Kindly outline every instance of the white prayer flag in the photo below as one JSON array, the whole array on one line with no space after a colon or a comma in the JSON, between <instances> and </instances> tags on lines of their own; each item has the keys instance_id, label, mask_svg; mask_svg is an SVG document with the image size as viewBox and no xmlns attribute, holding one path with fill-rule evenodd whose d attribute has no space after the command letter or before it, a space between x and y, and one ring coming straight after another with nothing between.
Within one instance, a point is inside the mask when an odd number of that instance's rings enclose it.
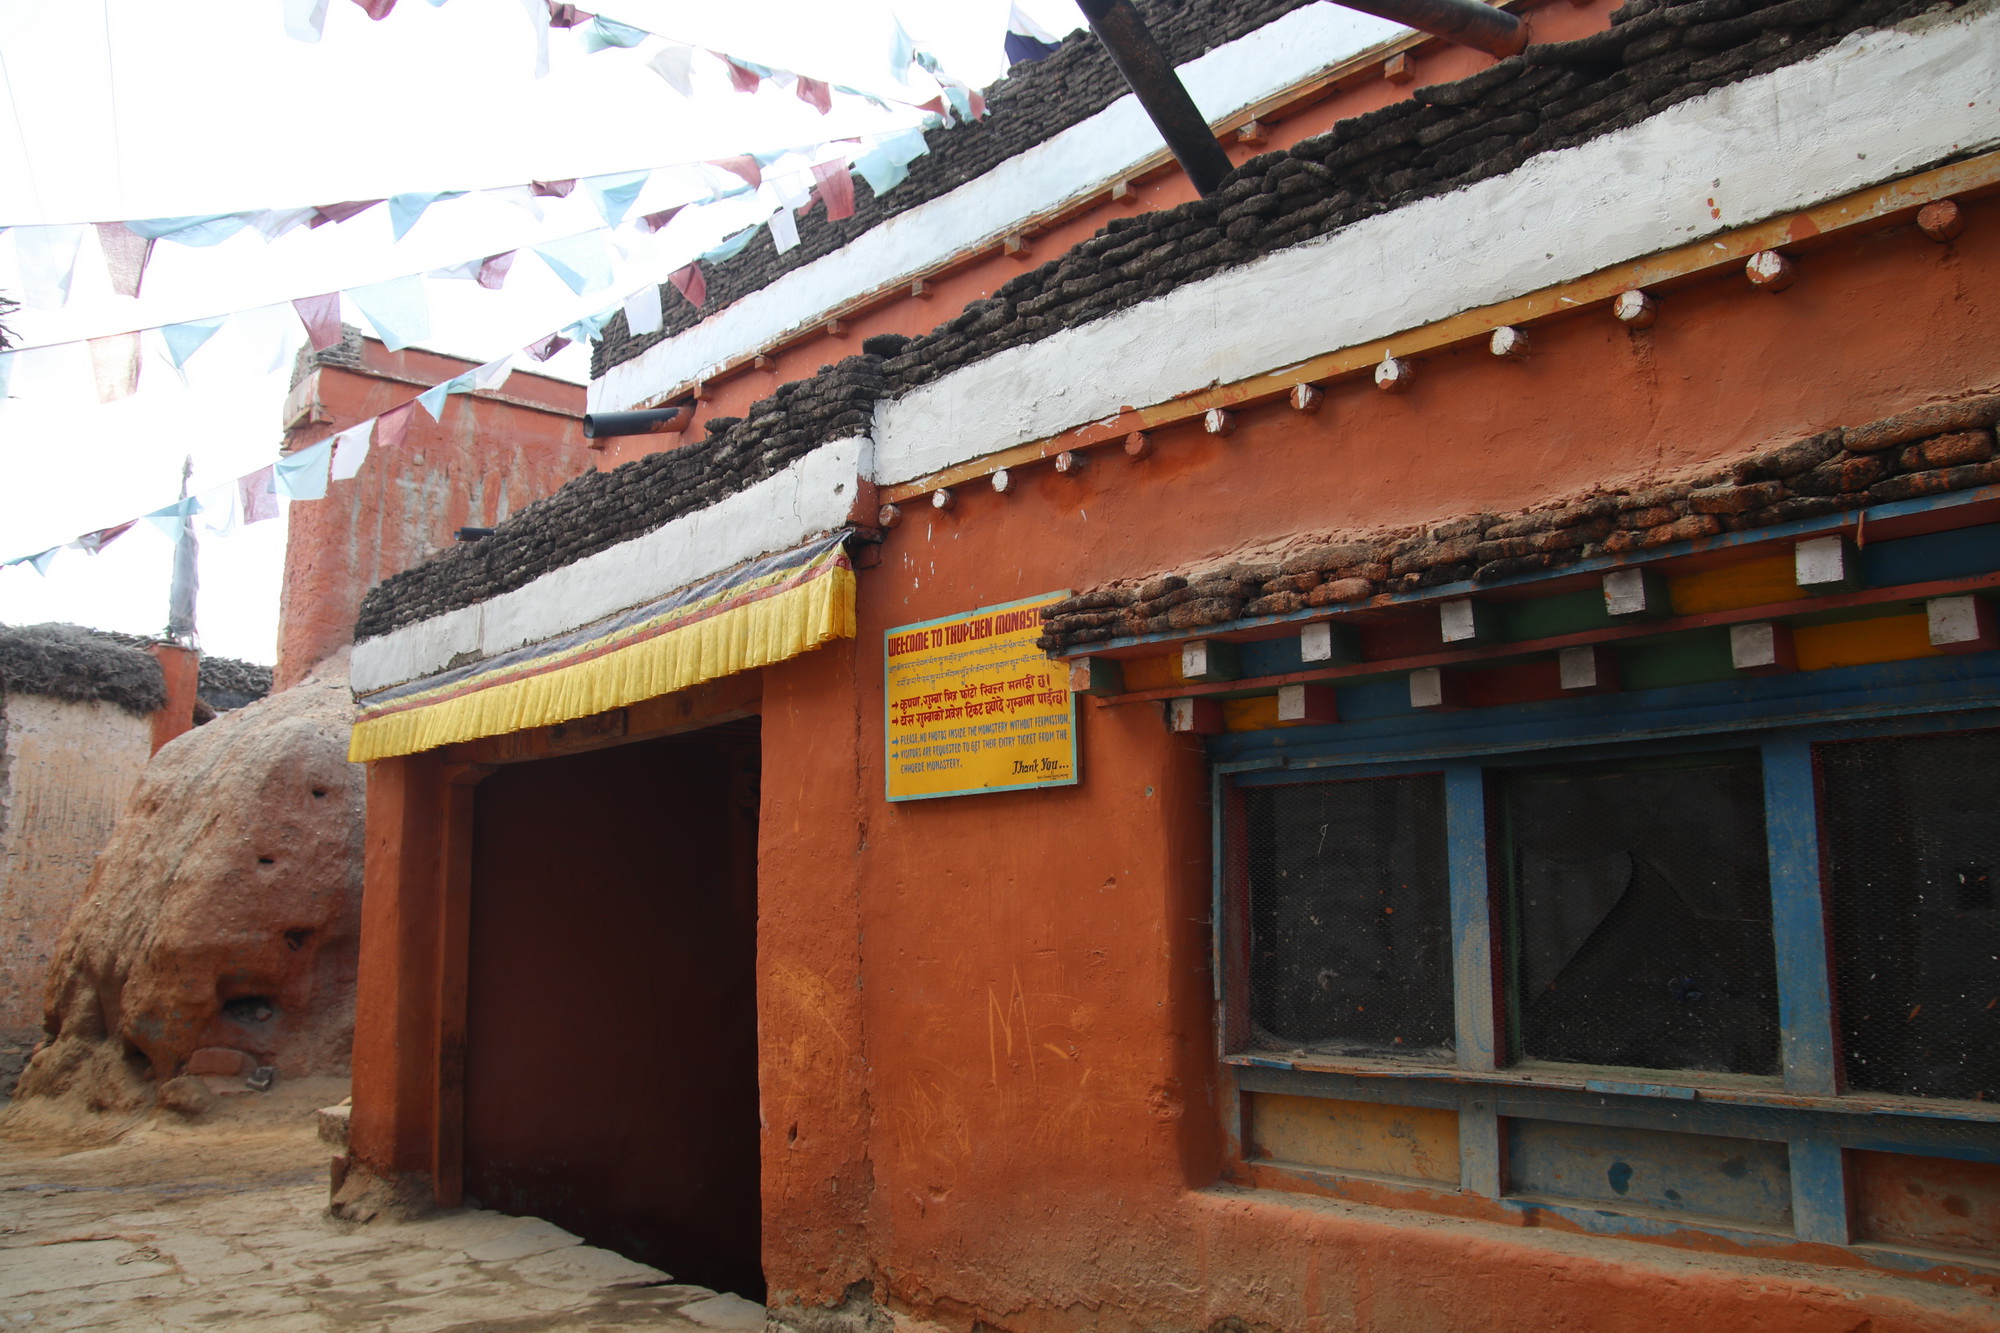
<instances>
[{"instance_id":1,"label":"white prayer flag","mask_svg":"<svg viewBox=\"0 0 2000 1333\"><path fill-rule=\"evenodd\" d=\"M629 333L635 336L657 333L663 329L663 313L660 289L657 284L649 284L627 298L624 307Z\"/></svg>"},{"instance_id":2,"label":"white prayer flag","mask_svg":"<svg viewBox=\"0 0 2000 1333\"><path fill-rule=\"evenodd\" d=\"M310 43L321 41L329 0L284 0L284 23L287 34L294 39Z\"/></svg>"},{"instance_id":3,"label":"white prayer flag","mask_svg":"<svg viewBox=\"0 0 2000 1333\"><path fill-rule=\"evenodd\" d=\"M262 210L241 215L246 225L260 234L267 242L274 241L300 227L308 225L317 214L317 208L312 206L294 208Z\"/></svg>"},{"instance_id":4,"label":"white prayer flag","mask_svg":"<svg viewBox=\"0 0 2000 1333\"><path fill-rule=\"evenodd\" d=\"M547 0L521 0L535 32L536 54L535 77L540 79L549 73L549 13Z\"/></svg>"},{"instance_id":5,"label":"white prayer flag","mask_svg":"<svg viewBox=\"0 0 2000 1333\"><path fill-rule=\"evenodd\" d=\"M32 309L59 309L67 302L85 229L82 224L16 226L10 229L15 241L24 301Z\"/></svg>"},{"instance_id":6,"label":"white prayer flag","mask_svg":"<svg viewBox=\"0 0 2000 1333\"><path fill-rule=\"evenodd\" d=\"M140 363L140 345L138 332L125 332L89 339L88 343L99 401L108 403L129 396L136 390Z\"/></svg>"},{"instance_id":7,"label":"white prayer flag","mask_svg":"<svg viewBox=\"0 0 2000 1333\"><path fill-rule=\"evenodd\" d=\"M782 207L770 216L768 224L777 252L782 254L797 246L800 242L795 212L790 207Z\"/></svg>"},{"instance_id":8,"label":"white prayer flag","mask_svg":"<svg viewBox=\"0 0 2000 1333\"><path fill-rule=\"evenodd\" d=\"M476 368L471 373L471 388L478 391L489 391L501 387L512 373L514 353L510 353Z\"/></svg>"},{"instance_id":9,"label":"white prayer flag","mask_svg":"<svg viewBox=\"0 0 2000 1333\"><path fill-rule=\"evenodd\" d=\"M331 480L346 480L354 478L358 474L369 450L374 423L372 418L335 435L330 471Z\"/></svg>"},{"instance_id":10,"label":"white prayer flag","mask_svg":"<svg viewBox=\"0 0 2000 1333\"><path fill-rule=\"evenodd\" d=\"M683 98L693 98L692 77L692 62L695 48L668 42L647 61L648 66L658 74Z\"/></svg>"},{"instance_id":11,"label":"white prayer flag","mask_svg":"<svg viewBox=\"0 0 2000 1333\"><path fill-rule=\"evenodd\" d=\"M215 537L227 537L233 535L240 523L240 481L232 481L200 493L196 498L198 511L202 516L201 528L204 532Z\"/></svg>"}]
</instances>

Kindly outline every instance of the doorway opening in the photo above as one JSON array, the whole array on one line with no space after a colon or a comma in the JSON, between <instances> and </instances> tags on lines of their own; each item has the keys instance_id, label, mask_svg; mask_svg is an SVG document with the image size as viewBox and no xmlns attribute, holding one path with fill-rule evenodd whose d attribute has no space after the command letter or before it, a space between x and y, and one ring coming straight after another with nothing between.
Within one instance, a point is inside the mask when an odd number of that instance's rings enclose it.
<instances>
[{"instance_id":1,"label":"doorway opening","mask_svg":"<svg viewBox=\"0 0 2000 1333\"><path fill-rule=\"evenodd\" d=\"M542 1217L599 1245L694 1283L763 1301L755 982L759 726L752 717L677 736L506 766L479 783L474 796L466 1019L464 1190L487 1208Z\"/></svg>"}]
</instances>

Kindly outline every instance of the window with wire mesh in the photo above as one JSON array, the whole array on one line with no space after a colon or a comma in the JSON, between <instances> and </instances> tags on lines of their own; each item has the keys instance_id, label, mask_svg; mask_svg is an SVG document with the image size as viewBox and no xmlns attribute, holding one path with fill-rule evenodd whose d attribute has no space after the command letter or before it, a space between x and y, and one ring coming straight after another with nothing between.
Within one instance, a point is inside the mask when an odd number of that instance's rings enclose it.
<instances>
[{"instance_id":1,"label":"window with wire mesh","mask_svg":"<svg viewBox=\"0 0 2000 1333\"><path fill-rule=\"evenodd\" d=\"M1645 1068L1769 1074L1778 1070L1779 1028L1760 756L1754 750L1497 772L1501 870L1505 876L1507 969L1511 1027L1517 1058Z\"/></svg>"},{"instance_id":2,"label":"window with wire mesh","mask_svg":"<svg viewBox=\"0 0 2000 1333\"><path fill-rule=\"evenodd\" d=\"M1986 1100L2000 1098L2000 907L1992 877L2000 867L2000 731L1982 731L1832 743L1818 746L1826 888L1834 943L1837 1004L1848 1082L1855 1089L1903 1095Z\"/></svg>"},{"instance_id":3,"label":"window with wire mesh","mask_svg":"<svg viewBox=\"0 0 2000 1333\"><path fill-rule=\"evenodd\" d=\"M1448 874L1442 779L1437 773L1254 788L1244 794L1249 924L1248 1002L1252 1041L1261 1048L1321 1054L1447 1059L1454 1045Z\"/></svg>"}]
</instances>

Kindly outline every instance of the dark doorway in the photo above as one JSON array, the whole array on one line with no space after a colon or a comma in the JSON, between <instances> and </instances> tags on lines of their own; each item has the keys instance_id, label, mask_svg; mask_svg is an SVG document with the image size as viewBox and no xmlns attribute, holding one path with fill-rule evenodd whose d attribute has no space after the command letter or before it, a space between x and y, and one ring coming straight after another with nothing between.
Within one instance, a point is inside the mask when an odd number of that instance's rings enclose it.
<instances>
[{"instance_id":1,"label":"dark doorway","mask_svg":"<svg viewBox=\"0 0 2000 1333\"><path fill-rule=\"evenodd\" d=\"M663 1269L678 1279L763 1300L755 987L758 728L755 718L681 736L503 767L476 788L469 940L464 1157L464 1190L489 1208L544 1217L596 1244Z\"/></svg>"}]
</instances>

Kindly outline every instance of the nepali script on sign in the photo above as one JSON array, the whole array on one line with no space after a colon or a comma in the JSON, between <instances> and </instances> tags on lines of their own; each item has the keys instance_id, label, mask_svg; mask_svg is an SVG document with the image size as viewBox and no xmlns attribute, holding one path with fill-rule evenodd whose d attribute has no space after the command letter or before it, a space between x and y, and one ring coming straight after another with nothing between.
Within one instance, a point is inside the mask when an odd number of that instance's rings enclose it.
<instances>
[{"instance_id":1,"label":"nepali script on sign","mask_svg":"<svg viewBox=\"0 0 2000 1333\"><path fill-rule=\"evenodd\" d=\"M1061 590L944 619L894 628L885 633L887 797L892 801L1073 784L1077 779L1074 707L1063 666L1047 658L1034 644L1042 631L1040 608L1070 595Z\"/></svg>"}]
</instances>

